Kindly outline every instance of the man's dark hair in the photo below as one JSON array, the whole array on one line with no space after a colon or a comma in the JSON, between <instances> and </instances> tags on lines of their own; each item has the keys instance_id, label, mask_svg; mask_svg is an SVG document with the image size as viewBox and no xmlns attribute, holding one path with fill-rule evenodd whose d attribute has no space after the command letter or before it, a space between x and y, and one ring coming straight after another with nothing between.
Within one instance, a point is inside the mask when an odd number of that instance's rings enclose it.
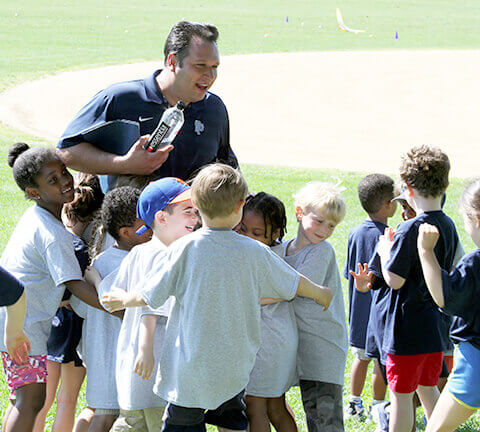
<instances>
[{"instance_id":1,"label":"man's dark hair","mask_svg":"<svg viewBox=\"0 0 480 432\"><path fill-rule=\"evenodd\" d=\"M361 179L358 186L358 195L362 206L368 214L373 214L379 211L385 202L390 201L394 198L394 183L393 179L386 175L377 173L368 175Z\"/></svg>"},{"instance_id":2,"label":"man's dark hair","mask_svg":"<svg viewBox=\"0 0 480 432\"><path fill-rule=\"evenodd\" d=\"M218 36L218 31L216 27L210 24L187 21L181 21L174 25L169 34L165 42L164 49L164 61L166 65L168 55L171 53L175 53L180 65L182 65L183 61L188 55L192 38L196 37L202 40L214 43L216 43Z\"/></svg>"}]
</instances>

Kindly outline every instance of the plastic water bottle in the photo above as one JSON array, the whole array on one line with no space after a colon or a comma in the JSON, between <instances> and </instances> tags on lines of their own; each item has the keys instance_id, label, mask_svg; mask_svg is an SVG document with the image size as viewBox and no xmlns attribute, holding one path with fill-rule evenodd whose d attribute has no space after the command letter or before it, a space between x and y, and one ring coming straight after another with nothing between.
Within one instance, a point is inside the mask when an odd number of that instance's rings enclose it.
<instances>
[{"instance_id":1,"label":"plastic water bottle","mask_svg":"<svg viewBox=\"0 0 480 432\"><path fill-rule=\"evenodd\" d=\"M148 141L144 145L144 149L150 152L154 152L158 149L171 144L180 130L184 123L184 116L183 111L186 106L184 102L178 101L175 107L168 108L163 114L159 123Z\"/></svg>"}]
</instances>

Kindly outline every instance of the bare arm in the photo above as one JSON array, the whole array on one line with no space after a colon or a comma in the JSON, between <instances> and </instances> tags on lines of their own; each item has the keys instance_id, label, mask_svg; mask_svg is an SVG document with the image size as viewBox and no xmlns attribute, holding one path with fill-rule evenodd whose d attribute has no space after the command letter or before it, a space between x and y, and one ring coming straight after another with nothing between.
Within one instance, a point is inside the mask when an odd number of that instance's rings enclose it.
<instances>
[{"instance_id":1,"label":"bare arm","mask_svg":"<svg viewBox=\"0 0 480 432\"><path fill-rule=\"evenodd\" d=\"M69 147L57 149L58 155L67 166L73 169L87 173L98 174L129 174L146 175L150 174L161 166L166 160L173 146L167 146L151 153L143 149L143 145L148 139L150 135L145 135L140 138L131 148L127 154L121 156L103 151L89 143L83 142Z\"/></svg>"},{"instance_id":2,"label":"bare arm","mask_svg":"<svg viewBox=\"0 0 480 432\"><path fill-rule=\"evenodd\" d=\"M23 328L26 311L26 296L24 292L16 303L7 307L6 310L6 319L4 337L4 342L8 353L17 363L21 363L27 360L30 349L30 344L29 340L23 331Z\"/></svg>"},{"instance_id":3,"label":"bare arm","mask_svg":"<svg viewBox=\"0 0 480 432\"><path fill-rule=\"evenodd\" d=\"M102 303L104 304L108 311L112 312L117 311L123 309L127 307L146 306L147 305L139 292L128 292L118 289L113 288L109 293L103 295L102 299Z\"/></svg>"},{"instance_id":4,"label":"bare arm","mask_svg":"<svg viewBox=\"0 0 480 432\"><path fill-rule=\"evenodd\" d=\"M285 299L275 298L266 297L260 299L260 305L265 305L278 303L282 301L285 301Z\"/></svg>"},{"instance_id":5,"label":"bare arm","mask_svg":"<svg viewBox=\"0 0 480 432\"><path fill-rule=\"evenodd\" d=\"M81 280L72 280L65 283L66 286L69 291L81 300L91 306L101 310L105 310L102 306L99 301L97 292L93 286Z\"/></svg>"},{"instance_id":6,"label":"bare arm","mask_svg":"<svg viewBox=\"0 0 480 432\"><path fill-rule=\"evenodd\" d=\"M326 287L321 286L314 283L307 278L301 275L297 289L297 296L300 296L310 298L314 300L318 303L322 305L326 309L328 308L332 299L332 293L330 289Z\"/></svg>"},{"instance_id":7,"label":"bare arm","mask_svg":"<svg viewBox=\"0 0 480 432\"><path fill-rule=\"evenodd\" d=\"M383 278L389 287L395 290L399 289L405 284L405 279L386 269L386 264L390 257L391 249L393 245L393 239L394 231L390 228L385 228L385 234L379 237L379 242L377 247L377 251L380 258Z\"/></svg>"},{"instance_id":8,"label":"bare arm","mask_svg":"<svg viewBox=\"0 0 480 432\"><path fill-rule=\"evenodd\" d=\"M141 376L144 379L149 379L152 375L154 364L154 356L153 352L154 344L154 335L158 316L148 314L141 317L139 328L139 338L138 351L134 367L134 372Z\"/></svg>"},{"instance_id":9,"label":"bare arm","mask_svg":"<svg viewBox=\"0 0 480 432\"><path fill-rule=\"evenodd\" d=\"M434 249L439 237L439 232L436 226L426 224L422 224L419 228L419 234L417 244L421 264L424 277L427 287L435 302L440 307L444 307L445 303L443 294L442 281L442 270L434 253Z\"/></svg>"}]
</instances>

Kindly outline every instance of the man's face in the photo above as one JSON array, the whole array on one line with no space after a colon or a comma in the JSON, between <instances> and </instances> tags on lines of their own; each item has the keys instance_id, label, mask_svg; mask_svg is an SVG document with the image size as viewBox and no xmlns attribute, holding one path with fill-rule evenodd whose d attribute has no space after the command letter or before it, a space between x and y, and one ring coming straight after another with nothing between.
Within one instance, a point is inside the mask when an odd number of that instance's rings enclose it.
<instances>
[{"instance_id":1,"label":"man's face","mask_svg":"<svg viewBox=\"0 0 480 432\"><path fill-rule=\"evenodd\" d=\"M168 61L175 62L174 66L170 65L175 75L174 83L177 97L185 103L192 103L202 100L205 96L208 90L213 84L217 77L217 69L219 65L219 56L217 44L194 37L191 41L188 55L183 60L181 66L175 55Z\"/></svg>"}]
</instances>

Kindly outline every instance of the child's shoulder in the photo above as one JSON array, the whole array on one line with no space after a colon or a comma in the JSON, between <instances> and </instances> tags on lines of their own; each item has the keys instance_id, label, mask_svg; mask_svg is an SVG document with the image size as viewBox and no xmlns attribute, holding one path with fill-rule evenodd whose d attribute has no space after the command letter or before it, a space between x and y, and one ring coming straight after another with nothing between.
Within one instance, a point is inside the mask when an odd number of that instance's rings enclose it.
<instances>
[{"instance_id":1,"label":"child's shoulder","mask_svg":"<svg viewBox=\"0 0 480 432\"><path fill-rule=\"evenodd\" d=\"M35 241L40 241L47 244L57 241L71 241L73 246L73 235L67 231L63 224L51 214L51 213L35 204L25 212L21 219L17 228L28 236L31 229L34 231Z\"/></svg>"},{"instance_id":2,"label":"child's shoulder","mask_svg":"<svg viewBox=\"0 0 480 432\"><path fill-rule=\"evenodd\" d=\"M368 219L366 219L351 229L349 236L352 241L359 240L366 238L375 237L379 235L384 233L384 231L388 226L380 222L376 222Z\"/></svg>"}]
</instances>

